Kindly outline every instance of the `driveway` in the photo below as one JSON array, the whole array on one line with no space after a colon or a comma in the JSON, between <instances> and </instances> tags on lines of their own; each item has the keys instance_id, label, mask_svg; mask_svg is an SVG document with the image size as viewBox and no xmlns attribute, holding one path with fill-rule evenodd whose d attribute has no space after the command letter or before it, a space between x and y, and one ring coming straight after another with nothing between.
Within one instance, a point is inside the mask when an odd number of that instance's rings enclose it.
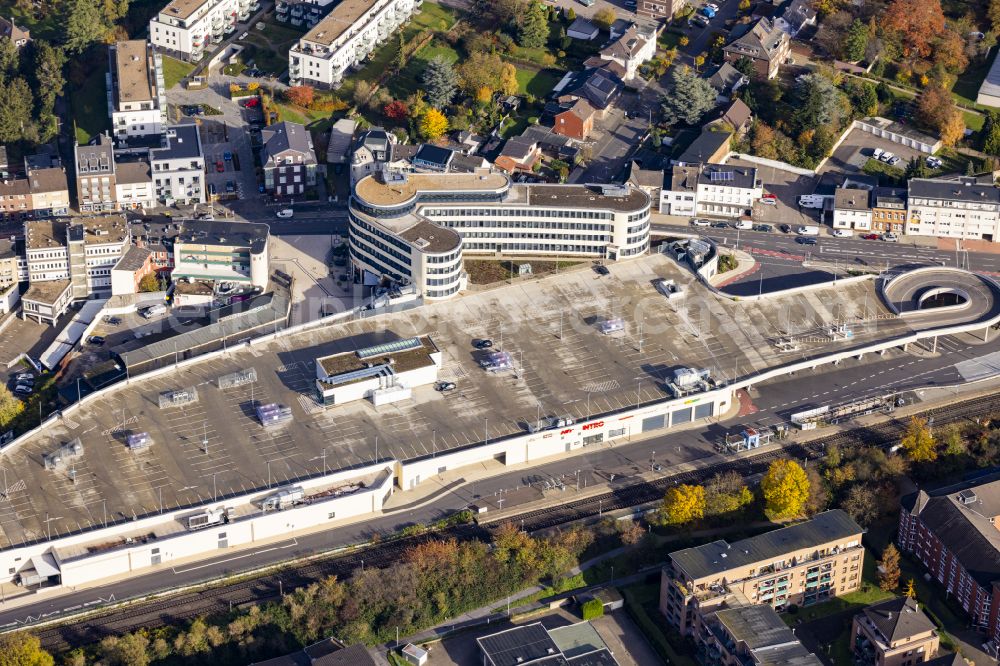
<instances>
[{"instance_id":1,"label":"driveway","mask_svg":"<svg viewBox=\"0 0 1000 666\"><path fill-rule=\"evenodd\" d=\"M818 180L813 177L800 175L784 170L769 166L758 165L752 162L733 159L727 163L734 166L755 167L759 178L764 185L764 191L777 197L777 205L766 205L760 202L755 203L753 209L753 221L775 225L786 224L793 226L819 223L819 210L798 208L798 196L812 193L815 189Z\"/></svg>"},{"instance_id":2,"label":"driveway","mask_svg":"<svg viewBox=\"0 0 1000 666\"><path fill-rule=\"evenodd\" d=\"M850 133L818 172L821 175L829 172L849 174L860 172L876 148L889 151L901 158L900 164L895 165L904 170L909 160L913 157L924 158L926 154L891 141L863 131L859 129L853 129Z\"/></svg>"},{"instance_id":3,"label":"driveway","mask_svg":"<svg viewBox=\"0 0 1000 666\"><path fill-rule=\"evenodd\" d=\"M601 123L602 128L599 133L595 132L596 139L592 150L593 158L584 170L576 170L569 180L575 183L610 182L619 174L627 159L640 146L648 131L648 117L640 114L630 119L626 118L623 108L616 107L611 109ZM621 106L625 109L639 111L641 102L635 95L623 96Z\"/></svg>"},{"instance_id":4,"label":"driveway","mask_svg":"<svg viewBox=\"0 0 1000 666\"><path fill-rule=\"evenodd\" d=\"M222 111L222 115L202 116L202 140L207 172L206 181L215 185L219 195L225 194L225 182L234 181L240 199L259 199L253 151L250 142L248 127L244 117L245 111L228 96L229 82L214 80L209 87L201 90L190 90L175 88L168 92L168 102L177 106L204 104ZM237 159L233 161L223 160L226 152L232 153ZM216 162L223 162L223 172L216 172Z\"/></svg>"}]
</instances>

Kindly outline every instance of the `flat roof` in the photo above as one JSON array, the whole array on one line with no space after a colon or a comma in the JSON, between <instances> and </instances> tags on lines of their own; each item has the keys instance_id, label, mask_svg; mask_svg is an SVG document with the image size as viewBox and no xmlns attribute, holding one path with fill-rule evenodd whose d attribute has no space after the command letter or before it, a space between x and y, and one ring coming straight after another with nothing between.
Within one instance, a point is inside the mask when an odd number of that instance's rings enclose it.
<instances>
[{"instance_id":1,"label":"flat roof","mask_svg":"<svg viewBox=\"0 0 1000 666\"><path fill-rule=\"evenodd\" d=\"M699 546L670 553L670 557L676 567L692 581L717 575L730 570L775 559L792 552L821 544L842 540L862 533L862 528L843 511L836 509L824 512L798 524L775 530L730 544L723 540L719 540Z\"/></svg>"},{"instance_id":2,"label":"flat roof","mask_svg":"<svg viewBox=\"0 0 1000 666\"><path fill-rule=\"evenodd\" d=\"M638 211L648 206L650 199L646 192L638 188L624 187L620 190L612 186L586 185L523 184L514 187L526 192L526 205L534 207L600 209L622 212ZM622 194L611 194L616 191Z\"/></svg>"},{"instance_id":3,"label":"flat roof","mask_svg":"<svg viewBox=\"0 0 1000 666\"><path fill-rule=\"evenodd\" d=\"M22 300L38 302L44 304L53 305L66 290L71 288L71 280L61 280L39 281L31 282L27 290L22 296Z\"/></svg>"},{"instance_id":4,"label":"flat roof","mask_svg":"<svg viewBox=\"0 0 1000 666\"><path fill-rule=\"evenodd\" d=\"M375 205L390 206L409 201L421 192L438 192L445 191L466 192L502 190L510 184L510 180L505 174L483 171L470 174L410 174L404 179L387 183L383 182L380 175L369 175L358 182L355 187L355 195L367 202Z\"/></svg>"},{"instance_id":5,"label":"flat roof","mask_svg":"<svg viewBox=\"0 0 1000 666\"><path fill-rule=\"evenodd\" d=\"M429 253L442 253L459 247L461 243L461 235L455 230L435 224L429 221L421 219L416 223L400 232L399 236L422 251Z\"/></svg>"},{"instance_id":6,"label":"flat roof","mask_svg":"<svg viewBox=\"0 0 1000 666\"><path fill-rule=\"evenodd\" d=\"M65 247L67 240L67 230L69 223L63 219L44 218L46 219L33 220L25 222L26 246L28 250L45 249L60 247Z\"/></svg>"},{"instance_id":7,"label":"flat roof","mask_svg":"<svg viewBox=\"0 0 1000 666\"><path fill-rule=\"evenodd\" d=\"M161 147L151 149L151 160L180 159L194 159L202 157L199 134L197 125L192 123L186 123L167 127L167 132L163 137L165 144Z\"/></svg>"},{"instance_id":8,"label":"flat roof","mask_svg":"<svg viewBox=\"0 0 1000 666\"><path fill-rule=\"evenodd\" d=\"M660 368L677 365L712 369L720 377L732 378L903 335L914 330L908 319L893 318L869 280L758 301L718 300L687 271L662 254L652 254L610 266L614 280L595 280L586 265L524 283L514 290L472 292L461 298L379 315L321 324L248 347L242 343L256 326L257 335L283 329L288 296L276 293L272 306L248 310L207 326L178 315L140 325L155 329L167 321L181 334L151 343L133 339L123 351L131 368L168 366L195 350L228 348L228 352L154 378L134 373L130 385L117 384L80 414L71 411L23 440L16 455L6 456L9 477L26 481L10 498L24 509L0 517L0 548L45 538L45 514L50 513L52 536L95 528L94 517L105 500L109 516L158 513L161 497L164 509L209 502L214 488L203 466L216 467L219 494L240 493L266 484L268 462L275 480L293 482L297 475L322 472L322 449L328 448L327 464L347 468L372 461L376 436L380 454L404 460L440 453L484 441L484 418L489 418L489 440L524 433L523 421L535 418L538 404L549 414L587 421L587 395L591 395L591 416L634 405L639 392L643 403L668 397ZM323 407L316 402L316 359L411 337L417 332L430 334L442 357L439 379L458 383L458 390L443 396L430 386L413 388L412 399L393 404L390 417L375 419L357 404ZM656 291L651 281L670 278L686 290L688 299L711 299L713 327L694 331ZM470 347L473 338L492 338L498 347L499 324L504 324L502 348L523 364L524 381L513 391L509 379L484 372L478 363L485 355ZM36 461L53 446L79 437L85 448L75 484L64 474L44 470ZM660 331L645 340L641 356L591 324L614 316L623 318L628 330L637 330L639 321L656 321ZM265 431L245 405L252 399L289 405L295 417L277 431ZM867 315L879 325L856 327L851 341L831 341L823 334L833 322L861 311L867 301ZM118 437L123 408L133 430L149 432L157 444L141 454L131 454ZM159 410L155 404L161 391L198 385L199 401L176 410ZM218 377L253 368L257 377L255 384L219 389ZM93 334L107 336L113 352L123 332L99 322ZM209 453L190 456L190 441L200 441L208 431ZM791 334L801 341L796 351L781 351L774 345ZM559 340L559 311L567 314L565 339ZM886 360L910 358L895 348L886 352ZM71 375L61 381L75 389Z\"/></svg>"},{"instance_id":9,"label":"flat roof","mask_svg":"<svg viewBox=\"0 0 1000 666\"><path fill-rule=\"evenodd\" d=\"M249 247L252 253L259 253L263 250L269 236L270 226L264 223L255 223L220 220L187 220L182 222L174 237L176 244L212 245L228 247L239 246Z\"/></svg>"},{"instance_id":10,"label":"flat roof","mask_svg":"<svg viewBox=\"0 0 1000 666\"><path fill-rule=\"evenodd\" d=\"M342 0L332 11L302 37L301 40L329 46L344 33L351 29L358 20L376 4L379 0Z\"/></svg>"},{"instance_id":11,"label":"flat roof","mask_svg":"<svg viewBox=\"0 0 1000 666\"><path fill-rule=\"evenodd\" d=\"M868 190L852 188L846 188L842 187L835 190L834 203L835 209L859 211L866 211L870 209L869 203L870 193Z\"/></svg>"},{"instance_id":12,"label":"flat roof","mask_svg":"<svg viewBox=\"0 0 1000 666\"><path fill-rule=\"evenodd\" d=\"M213 0L172 0L158 13L174 18L183 19L187 19L202 6Z\"/></svg>"},{"instance_id":13,"label":"flat roof","mask_svg":"<svg viewBox=\"0 0 1000 666\"><path fill-rule=\"evenodd\" d=\"M353 352L345 352L315 359L316 363L321 366L327 377L332 379L380 364L391 364L396 374L434 364L429 354L439 351L429 336L409 338L370 347L361 348Z\"/></svg>"},{"instance_id":14,"label":"flat roof","mask_svg":"<svg viewBox=\"0 0 1000 666\"><path fill-rule=\"evenodd\" d=\"M149 101L153 100L152 78L149 65L150 56L147 50L147 40L129 40L116 42L115 47L115 62L117 77L117 94L119 103L125 103L143 101Z\"/></svg>"},{"instance_id":15,"label":"flat roof","mask_svg":"<svg viewBox=\"0 0 1000 666\"><path fill-rule=\"evenodd\" d=\"M130 224L124 214L109 214L70 218L69 222L74 226L82 226L84 230L84 242L89 245L109 243L120 243L128 239L130 235Z\"/></svg>"},{"instance_id":16,"label":"flat roof","mask_svg":"<svg viewBox=\"0 0 1000 666\"><path fill-rule=\"evenodd\" d=\"M559 655L559 649L545 628L539 621L531 624L520 626L477 639L480 648L494 666L517 666L544 658Z\"/></svg>"}]
</instances>

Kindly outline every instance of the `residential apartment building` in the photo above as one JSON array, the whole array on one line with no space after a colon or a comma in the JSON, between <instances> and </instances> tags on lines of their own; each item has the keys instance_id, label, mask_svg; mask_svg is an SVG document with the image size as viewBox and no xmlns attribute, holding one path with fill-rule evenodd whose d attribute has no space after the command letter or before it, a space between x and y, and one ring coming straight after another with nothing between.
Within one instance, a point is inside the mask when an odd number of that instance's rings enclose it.
<instances>
[{"instance_id":1,"label":"residential apartment building","mask_svg":"<svg viewBox=\"0 0 1000 666\"><path fill-rule=\"evenodd\" d=\"M120 209L125 210L150 208L155 207L157 198L154 188L151 165L147 157L143 156L132 157L127 161L117 161L115 183L116 201Z\"/></svg>"},{"instance_id":2,"label":"residential apartment building","mask_svg":"<svg viewBox=\"0 0 1000 666\"><path fill-rule=\"evenodd\" d=\"M9 175L0 182L0 214L4 220L20 220L24 216L33 212L31 194L28 179L14 177Z\"/></svg>"},{"instance_id":3,"label":"residential apartment building","mask_svg":"<svg viewBox=\"0 0 1000 666\"><path fill-rule=\"evenodd\" d=\"M772 607L764 605L749 605L718 610L698 619L698 627L692 634L697 647L697 655L699 663L725 666L754 666L758 665L819 666L822 662L805 648Z\"/></svg>"},{"instance_id":4,"label":"residential apartment building","mask_svg":"<svg viewBox=\"0 0 1000 666\"><path fill-rule=\"evenodd\" d=\"M744 56L753 62L755 77L762 79L770 79L777 76L781 64L785 63L790 55L790 39L788 34L780 29L768 18L760 18L731 42L722 49L726 62L734 63Z\"/></svg>"},{"instance_id":5,"label":"residential apartment building","mask_svg":"<svg viewBox=\"0 0 1000 666\"><path fill-rule=\"evenodd\" d=\"M832 224L834 229L845 229L867 231L871 229L873 214L869 202L871 191L859 188L842 187L835 190Z\"/></svg>"},{"instance_id":6,"label":"residential apartment building","mask_svg":"<svg viewBox=\"0 0 1000 666\"><path fill-rule=\"evenodd\" d=\"M516 184L504 173L482 169L472 173L383 173L365 177L355 186L349 210L349 245L354 281L374 284L385 278L414 285L428 301L449 298L465 287L463 255L513 256L526 255L574 256L616 260L637 256L649 250L650 197L644 191L624 186L548 185Z\"/></svg>"},{"instance_id":7,"label":"residential apartment building","mask_svg":"<svg viewBox=\"0 0 1000 666\"><path fill-rule=\"evenodd\" d=\"M117 197L114 148L112 139L106 134L100 134L92 143L84 146L75 145L74 150L76 169L76 184L78 209L82 212L97 212L118 210Z\"/></svg>"},{"instance_id":8,"label":"residential apartment building","mask_svg":"<svg viewBox=\"0 0 1000 666\"><path fill-rule=\"evenodd\" d=\"M851 634L851 645L856 666L914 666L925 663L937 655L940 643L938 633L934 624L923 611L916 600L906 597L898 597L865 608L853 618Z\"/></svg>"},{"instance_id":9,"label":"residential apartment building","mask_svg":"<svg viewBox=\"0 0 1000 666\"><path fill-rule=\"evenodd\" d=\"M902 498L897 540L901 549L919 559L925 566L928 574L944 587L945 593L966 611L973 626L986 633L986 650L996 657L1000 643L1000 596L997 589L1000 579L1000 533L995 525L1000 516L1000 478L994 475L932 491L920 490Z\"/></svg>"},{"instance_id":10,"label":"residential apartment building","mask_svg":"<svg viewBox=\"0 0 1000 666\"><path fill-rule=\"evenodd\" d=\"M749 214L755 201L763 195L763 185L758 177L756 168L730 166L717 164L686 165L682 164L667 169L664 175L664 183L660 196L660 212L665 214L692 217L696 214L715 217L736 218Z\"/></svg>"},{"instance_id":11,"label":"residential apartment building","mask_svg":"<svg viewBox=\"0 0 1000 666\"><path fill-rule=\"evenodd\" d=\"M365 176L378 172L393 159L393 152L398 140L394 134L387 132L383 127L372 127L360 134L355 142L350 156L351 166L351 183L352 187Z\"/></svg>"},{"instance_id":12,"label":"residential apartment building","mask_svg":"<svg viewBox=\"0 0 1000 666\"><path fill-rule=\"evenodd\" d=\"M181 224L180 228L172 239L173 263L172 277L174 281L203 282L215 287L223 283L235 283L254 286L263 290L267 285L268 269L269 228L267 224L239 222L190 220Z\"/></svg>"},{"instance_id":13,"label":"residential apartment building","mask_svg":"<svg viewBox=\"0 0 1000 666\"><path fill-rule=\"evenodd\" d=\"M157 49L184 60L198 61L206 51L211 51L214 45L221 43L225 36L234 33L238 22L248 20L252 13L259 10L259 0L173 0L151 19L149 27L150 41Z\"/></svg>"},{"instance_id":14,"label":"residential apartment building","mask_svg":"<svg viewBox=\"0 0 1000 666\"><path fill-rule=\"evenodd\" d=\"M147 40L118 41L109 47L109 68L108 83L111 103L110 110L115 139L123 139L127 137L155 135L162 133L166 123L166 94L161 57Z\"/></svg>"},{"instance_id":15,"label":"residential apartment building","mask_svg":"<svg viewBox=\"0 0 1000 666\"><path fill-rule=\"evenodd\" d=\"M317 161L313 146L310 132L303 125L290 122L282 122L263 129L262 136L264 143L261 159L264 173L265 189L277 196L292 196L302 194L316 184Z\"/></svg>"},{"instance_id":16,"label":"residential apartment building","mask_svg":"<svg viewBox=\"0 0 1000 666\"><path fill-rule=\"evenodd\" d=\"M912 178L908 181L907 196L908 214L906 228L908 234L955 238L983 239L992 241L1000 238L1000 190L990 182L981 182L969 176L953 180Z\"/></svg>"},{"instance_id":17,"label":"residential apartment building","mask_svg":"<svg viewBox=\"0 0 1000 666\"><path fill-rule=\"evenodd\" d=\"M0 314L6 314L12 311L20 300L19 283L24 262L18 249L19 242L6 239L0 239Z\"/></svg>"},{"instance_id":18,"label":"residential apartment building","mask_svg":"<svg viewBox=\"0 0 1000 666\"><path fill-rule=\"evenodd\" d=\"M379 45L385 42L394 31L409 19L415 9L422 5L422 0L342 0L339 4L304 35L289 51L289 75L291 85L307 84L322 88L334 88L340 85L348 70L366 58Z\"/></svg>"},{"instance_id":19,"label":"residential apartment building","mask_svg":"<svg viewBox=\"0 0 1000 666\"><path fill-rule=\"evenodd\" d=\"M881 233L891 232L901 234L905 232L907 213L907 191L903 188L880 188L875 189L872 195L872 220L871 231Z\"/></svg>"},{"instance_id":20,"label":"residential apartment building","mask_svg":"<svg viewBox=\"0 0 1000 666\"><path fill-rule=\"evenodd\" d=\"M28 167L27 177L31 200L31 209L36 217L48 217L68 214L70 206L68 185L66 173L62 167L53 167L34 169Z\"/></svg>"},{"instance_id":21,"label":"residential apartment building","mask_svg":"<svg viewBox=\"0 0 1000 666\"><path fill-rule=\"evenodd\" d=\"M727 607L763 604L780 611L791 605L808 606L857 589L860 585L864 554L861 543L862 529L842 510L829 510L806 521L730 544L722 540L670 553L670 564L662 569L659 608L670 624L684 635L692 635L708 613Z\"/></svg>"},{"instance_id":22,"label":"residential apartment building","mask_svg":"<svg viewBox=\"0 0 1000 666\"><path fill-rule=\"evenodd\" d=\"M169 127L164 135L162 147L151 149L149 153L154 192L157 202L167 205L204 203L206 194L204 185L205 165L198 125L191 123Z\"/></svg>"}]
</instances>

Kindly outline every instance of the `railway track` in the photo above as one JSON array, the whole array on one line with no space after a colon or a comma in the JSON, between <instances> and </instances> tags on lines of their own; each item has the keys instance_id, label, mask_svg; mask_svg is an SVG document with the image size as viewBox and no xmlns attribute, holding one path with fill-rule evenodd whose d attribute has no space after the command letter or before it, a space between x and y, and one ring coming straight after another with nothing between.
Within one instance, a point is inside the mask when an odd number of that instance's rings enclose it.
<instances>
[{"instance_id":1,"label":"railway track","mask_svg":"<svg viewBox=\"0 0 1000 666\"><path fill-rule=\"evenodd\" d=\"M467 539L489 537L489 528L472 525L454 527L440 532L390 541L365 549L313 561L288 569L279 569L264 575L123 607L67 624L46 627L36 632L46 650L59 651L144 627L153 628L225 611L247 603L274 600L283 592L333 576L346 577L363 565L382 568L396 562L409 547L430 539L450 538ZM657 480L628 486L599 495L553 507L526 512L510 518L522 523L525 530L535 531L657 501L670 485L702 481L717 473L734 470L744 476L761 474L773 460L785 457L813 460L822 459L826 447L833 445L847 446L863 444L885 446L895 442L906 424L893 420L878 425L861 427L829 435L804 444L794 444L748 457L723 461L703 468L665 476ZM935 426L984 417L1000 412L999 393L923 412L921 416L934 419Z\"/></svg>"}]
</instances>

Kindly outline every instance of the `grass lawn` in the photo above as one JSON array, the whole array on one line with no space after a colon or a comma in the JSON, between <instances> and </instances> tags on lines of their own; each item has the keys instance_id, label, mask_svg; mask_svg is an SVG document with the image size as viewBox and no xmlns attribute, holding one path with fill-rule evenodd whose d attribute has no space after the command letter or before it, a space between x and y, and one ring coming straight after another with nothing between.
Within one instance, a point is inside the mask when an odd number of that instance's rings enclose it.
<instances>
[{"instance_id":1,"label":"grass lawn","mask_svg":"<svg viewBox=\"0 0 1000 666\"><path fill-rule=\"evenodd\" d=\"M905 169L898 166L891 166L885 163L875 159L869 159L861 169L866 174L878 177L881 185L886 186L894 185L902 183L905 179ZM905 164L902 160L899 164Z\"/></svg>"},{"instance_id":2,"label":"grass lawn","mask_svg":"<svg viewBox=\"0 0 1000 666\"><path fill-rule=\"evenodd\" d=\"M95 59L101 62L92 62L92 68L85 81L78 88L68 90L68 96L72 109L72 115L75 125L77 142L81 145L86 145L95 136L110 129L110 120L108 116L107 100L105 84L105 73L107 66L107 60L106 51L102 51L100 56L95 55Z\"/></svg>"},{"instance_id":3,"label":"grass lawn","mask_svg":"<svg viewBox=\"0 0 1000 666\"><path fill-rule=\"evenodd\" d=\"M390 78L387 84L389 90L396 99L404 99L421 87L420 82L420 77L428 62L439 56L452 63L456 63L460 57L457 51L445 42L434 40L414 54L407 64L399 74Z\"/></svg>"},{"instance_id":4,"label":"grass lawn","mask_svg":"<svg viewBox=\"0 0 1000 666\"><path fill-rule=\"evenodd\" d=\"M404 41L408 42L417 36L422 30L429 30L441 32L446 31L452 27L457 20L457 14L454 10L431 3L425 3L419 12L412 17L401 29ZM349 79L376 81L389 67L396 54L397 38L395 32L387 41L370 56L368 62L360 72Z\"/></svg>"},{"instance_id":5,"label":"grass lawn","mask_svg":"<svg viewBox=\"0 0 1000 666\"><path fill-rule=\"evenodd\" d=\"M537 98L541 98L549 94L562 77L562 72L555 70L534 70L523 68L518 68L516 75L518 83L518 92L521 94L531 94Z\"/></svg>"},{"instance_id":6,"label":"grass lawn","mask_svg":"<svg viewBox=\"0 0 1000 666\"><path fill-rule=\"evenodd\" d=\"M162 60L163 66L163 72L165 85L168 90L177 84L194 69L194 65L167 56L163 56Z\"/></svg>"},{"instance_id":7,"label":"grass lawn","mask_svg":"<svg viewBox=\"0 0 1000 666\"><path fill-rule=\"evenodd\" d=\"M981 114L974 113L963 109L963 114L965 121L966 127L975 131L981 130L985 121L985 117Z\"/></svg>"},{"instance_id":8,"label":"grass lawn","mask_svg":"<svg viewBox=\"0 0 1000 666\"><path fill-rule=\"evenodd\" d=\"M816 605L802 608L795 614L785 613L781 616L788 625L794 625L799 621L806 622L845 611L858 609L891 598L896 595L881 590L876 583L877 577L876 566L877 556L870 549L866 548L862 576L862 584L860 589L855 591Z\"/></svg>"},{"instance_id":9,"label":"grass lawn","mask_svg":"<svg viewBox=\"0 0 1000 666\"><path fill-rule=\"evenodd\" d=\"M40 18L29 8L23 6L31 3L22 3L6 0L0 4L0 11L4 18L11 19L19 26L30 30L32 37L42 38L50 41L61 37L60 22L62 16L60 12L51 10L47 16Z\"/></svg>"},{"instance_id":10,"label":"grass lawn","mask_svg":"<svg viewBox=\"0 0 1000 666\"><path fill-rule=\"evenodd\" d=\"M280 113L281 120L293 122L308 126L315 122L325 120L329 118L331 112L315 111L291 105L274 102Z\"/></svg>"},{"instance_id":11,"label":"grass lawn","mask_svg":"<svg viewBox=\"0 0 1000 666\"><path fill-rule=\"evenodd\" d=\"M974 62L958 77L956 82L952 89L953 95L963 103L970 105L977 105L976 100L979 88L985 78L996 55L994 52L993 57L988 58L981 62Z\"/></svg>"}]
</instances>

